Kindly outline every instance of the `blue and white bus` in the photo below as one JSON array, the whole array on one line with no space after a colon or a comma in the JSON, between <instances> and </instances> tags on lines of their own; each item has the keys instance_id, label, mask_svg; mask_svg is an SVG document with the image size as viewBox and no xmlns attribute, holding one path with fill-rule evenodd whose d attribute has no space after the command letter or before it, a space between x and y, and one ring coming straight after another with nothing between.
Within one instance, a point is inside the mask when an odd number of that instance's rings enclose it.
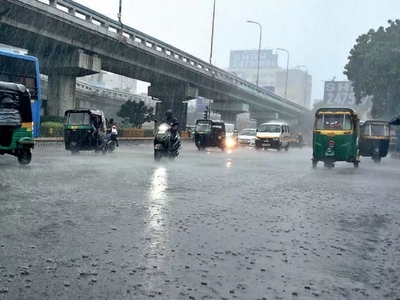
<instances>
[{"instance_id":1,"label":"blue and white bus","mask_svg":"<svg viewBox=\"0 0 400 300\"><path fill-rule=\"evenodd\" d=\"M30 93L33 119L33 138L40 136L40 126L41 104L41 91L40 82L39 63L37 58L31 56L0 50L0 81L24 84L28 89Z\"/></svg>"}]
</instances>

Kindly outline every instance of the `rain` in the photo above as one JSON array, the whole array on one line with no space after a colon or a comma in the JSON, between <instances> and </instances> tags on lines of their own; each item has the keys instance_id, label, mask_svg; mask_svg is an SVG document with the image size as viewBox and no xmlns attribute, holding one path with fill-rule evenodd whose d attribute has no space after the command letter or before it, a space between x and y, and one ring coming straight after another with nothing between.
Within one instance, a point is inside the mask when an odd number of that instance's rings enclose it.
<instances>
[{"instance_id":1,"label":"rain","mask_svg":"<svg viewBox=\"0 0 400 300\"><path fill-rule=\"evenodd\" d=\"M395 43L400 36L400 22L394 14L400 7L397 2L331 1L272 1L267 5L262 1L195 0L191 2L174 0L168 5L154 0L138 3L134 1L4 0L0 17L0 299L326 299L331 300L400 299L400 185L400 94Z\"/></svg>"}]
</instances>

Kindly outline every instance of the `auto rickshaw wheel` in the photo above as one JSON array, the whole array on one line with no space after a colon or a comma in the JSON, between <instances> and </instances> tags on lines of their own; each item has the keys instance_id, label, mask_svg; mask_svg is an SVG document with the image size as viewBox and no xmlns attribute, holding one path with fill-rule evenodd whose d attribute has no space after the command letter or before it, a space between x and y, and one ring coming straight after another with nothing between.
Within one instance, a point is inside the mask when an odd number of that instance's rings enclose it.
<instances>
[{"instance_id":1,"label":"auto rickshaw wheel","mask_svg":"<svg viewBox=\"0 0 400 300\"><path fill-rule=\"evenodd\" d=\"M18 162L22 165L28 165L31 161L32 156L30 148L22 148L24 149L20 150L18 157Z\"/></svg>"},{"instance_id":2,"label":"auto rickshaw wheel","mask_svg":"<svg viewBox=\"0 0 400 300\"><path fill-rule=\"evenodd\" d=\"M277 151L280 152L282 148L282 146L280 143L277 148Z\"/></svg>"},{"instance_id":3,"label":"auto rickshaw wheel","mask_svg":"<svg viewBox=\"0 0 400 300\"><path fill-rule=\"evenodd\" d=\"M318 161L314 160L312 160L312 168L315 169L317 167Z\"/></svg>"},{"instance_id":4,"label":"auto rickshaw wheel","mask_svg":"<svg viewBox=\"0 0 400 300\"><path fill-rule=\"evenodd\" d=\"M76 155L79 154L79 150L75 149L71 149L71 153L72 155Z\"/></svg>"},{"instance_id":5,"label":"auto rickshaw wheel","mask_svg":"<svg viewBox=\"0 0 400 300\"><path fill-rule=\"evenodd\" d=\"M372 160L376 163L380 163L382 158L383 157L378 156L374 156L373 158L372 156Z\"/></svg>"},{"instance_id":6,"label":"auto rickshaw wheel","mask_svg":"<svg viewBox=\"0 0 400 300\"><path fill-rule=\"evenodd\" d=\"M359 166L359 162L358 161L353 163L354 167L354 168L358 168Z\"/></svg>"},{"instance_id":7,"label":"auto rickshaw wheel","mask_svg":"<svg viewBox=\"0 0 400 300\"><path fill-rule=\"evenodd\" d=\"M335 168L334 167L334 162L333 157L326 157L324 161L324 166L329 169Z\"/></svg>"}]
</instances>

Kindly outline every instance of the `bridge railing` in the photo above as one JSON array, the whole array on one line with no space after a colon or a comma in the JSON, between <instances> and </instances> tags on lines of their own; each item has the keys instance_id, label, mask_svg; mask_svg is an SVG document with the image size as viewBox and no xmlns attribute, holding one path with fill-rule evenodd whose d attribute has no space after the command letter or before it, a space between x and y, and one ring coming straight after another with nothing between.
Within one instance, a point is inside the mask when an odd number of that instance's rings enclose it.
<instances>
[{"instance_id":1,"label":"bridge railing","mask_svg":"<svg viewBox=\"0 0 400 300\"><path fill-rule=\"evenodd\" d=\"M124 25L93 10L71 0L33 0L49 6L57 9L69 15L84 21L92 25L96 25L108 31L107 35L115 38L129 44L141 44L150 49L195 70L231 84L242 90L244 90L257 96L265 98L279 106L299 112L309 111L302 106L288 100L236 76L226 71L216 67L198 58L175 47L128 26ZM27 3L32 0L19 0Z\"/></svg>"}]
</instances>

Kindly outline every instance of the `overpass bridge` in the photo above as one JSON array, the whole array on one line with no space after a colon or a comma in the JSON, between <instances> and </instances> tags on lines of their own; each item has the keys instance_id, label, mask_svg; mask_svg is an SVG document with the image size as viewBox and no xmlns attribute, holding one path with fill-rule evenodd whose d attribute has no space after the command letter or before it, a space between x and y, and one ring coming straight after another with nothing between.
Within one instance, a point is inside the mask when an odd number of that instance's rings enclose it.
<instances>
[{"instance_id":1,"label":"overpass bridge","mask_svg":"<svg viewBox=\"0 0 400 300\"><path fill-rule=\"evenodd\" d=\"M184 101L201 96L215 100L212 109L219 112L224 120L232 122L236 118L236 114L250 111L251 117L261 122L273 118L296 119L299 123L306 122L311 118L309 110L297 104L272 93L159 40L109 18L71 0L1 0L0 13L0 42L29 50L29 53L38 57L41 65L41 73L49 75L48 110L51 115L62 115L66 109L76 107L76 78L99 72L103 70L151 83L147 94L160 100L157 111L164 111L168 108L172 108L179 119L185 124L187 105Z\"/></svg>"}]
</instances>

